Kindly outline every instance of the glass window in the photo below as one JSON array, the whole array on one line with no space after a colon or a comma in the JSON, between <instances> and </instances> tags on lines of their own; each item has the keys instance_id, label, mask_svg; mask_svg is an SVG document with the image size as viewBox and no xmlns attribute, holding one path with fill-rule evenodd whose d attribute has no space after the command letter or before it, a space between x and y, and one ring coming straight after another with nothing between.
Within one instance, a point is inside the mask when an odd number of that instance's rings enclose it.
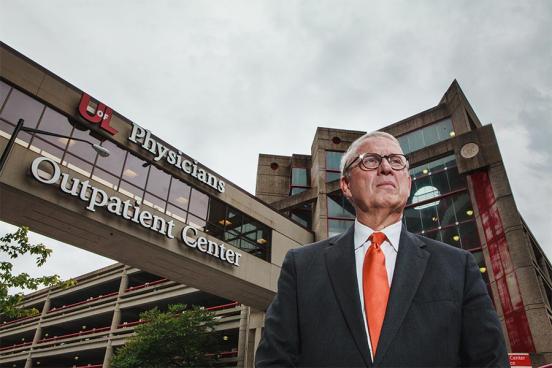
<instances>
[{"instance_id":1,"label":"glass window","mask_svg":"<svg viewBox=\"0 0 552 368\"><path fill-rule=\"evenodd\" d=\"M423 228L426 230L437 228L439 227L436 202L433 202L432 204L419 210ZM414 207L415 210L419 207Z\"/></svg>"},{"instance_id":2,"label":"glass window","mask_svg":"<svg viewBox=\"0 0 552 368\"><path fill-rule=\"evenodd\" d=\"M423 148L450 138L454 136L454 132L453 130L451 118L447 118L440 121L398 137L400 145L404 153L407 154Z\"/></svg>"},{"instance_id":3,"label":"glass window","mask_svg":"<svg viewBox=\"0 0 552 368\"><path fill-rule=\"evenodd\" d=\"M406 225L407 230L411 232L417 233L423 230L422 224L420 216L420 212L412 207L408 208L406 208L403 215L404 221Z\"/></svg>"},{"instance_id":4,"label":"glass window","mask_svg":"<svg viewBox=\"0 0 552 368\"><path fill-rule=\"evenodd\" d=\"M50 108L46 108L38 126L38 129L66 136L70 136L71 132L73 128L68 119L63 115ZM56 146L64 150L67 145L68 139L66 138L56 137L45 135L37 134L35 136Z\"/></svg>"},{"instance_id":5,"label":"glass window","mask_svg":"<svg viewBox=\"0 0 552 368\"><path fill-rule=\"evenodd\" d=\"M411 132L411 133L408 134L408 140L410 149L413 151L419 150L425 146L423 133L422 129Z\"/></svg>"},{"instance_id":6,"label":"glass window","mask_svg":"<svg viewBox=\"0 0 552 368\"><path fill-rule=\"evenodd\" d=\"M346 231L354 222L355 221L349 220L343 220L329 219L328 222L328 235L329 237L340 234Z\"/></svg>"},{"instance_id":7,"label":"glass window","mask_svg":"<svg viewBox=\"0 0 552 368\"><path fill-rule=\"evenodd\" d=\"M451 191L447 176L447 172L443 170L443 171L432 172L431 177L430 175L431 179L432 186L438 189L439 193L447 193Z\"/></svg>"},{"instance_id":8,"label":"glass window","mask_svg":"<svg viewBox=\"0 0 552 368\"><path fill-rule=\"evenodd\" d=\"M411 148L410 150L410 146L408 142L408 134L407 134L397 138L399 142L400 146L404 154L414 151Z\"/></svg>"},{"instance_id":9,"label":"glass window","mask_svg":"<svg viewBox=\"0 0 552 368\"><path fill-rule=\"evenodd\" d=\"M66 153L63 160L67 165L70 169L74 170L88 177L89 177L92 171L92 164L81 159L71 154L67 153Z\"/></svg>"},{"instance_id":10,"label":"glass window","mask_svg":"<svg viewBox=\"0 0 552 368\"><path fill-rule=\"evenodd\" d=\"M339 171L340 169L340 162L342 157L344 153L342 152L330 151L326 151L326 169L329 170L334 170Z\"/></svg>"},{"instance_id":11,"label":"glass window","mask_svg":"<svg viewBox=\"0 0 552 368\"><path fill-rule=\"evenodd\" d=\"M353 207L350 203L340 192L336 192L327 195L327 203L328 217L353 218L355 217L355 211Z\"/></svg>"},{"instance_id":12,"label":"glass window","mask_svg":"<svg viewBox=\"0 0 552 368\"><path fill-rule=\"evenodd\" d=\"M173 217L177 220L181 222L186 223L187 212L178 207L171 205L173 204L167 203L166 213L169 215Z\"/></svg>"},{"instance_id":13,"label":"glass window","mask_svg":"<svg viewBox=\"0 0 552 368\"><path fill-rule=\"evenodd\" d=\"M453 132L452 122L450 118L446 118L435 125L435 129L437 132L438 141L435 141L434 143L448 139L454 136L454 130Z\"/></svg>"},{"instance_id":14,"label":"glass window","mask_svg":"<svg viewBox=\"0 0 552 368\"><path fill-rule=\"evenodd\" d=\"M25 119L24 126L32 128L36 128L39 118L43 111L45 106L31 97L13 88L12 91L0 115L0 117L12 124L16 125L20 118ZM20 132L18 138L26 142L30 142L30 135L25 132Z\"/></svg>"},{"instance_id":15,"label":"glass window","mask_svg":"<svg viewBox=\"0 0 552 368\"><path fill-rule=\"evenodd\" d=\"M165 200L146 192L144 195L144 204L145 204L156 209L161 212L164 212L166 203Z\"/></svg>"},{"instance_id":16,"label":"glass window","mask_svg":"<svg viewBox=\"0 0 552 368\"><path fill-rule=\"evenodd\" d=\"M92 177L95 180L111 188L116 189L118 185L119 181L119 177L117 177L107 172L96 167L94 170Z\"/></svg>"},{"instance_id":17,"label":"glass window","mask_svg":"<svg viewBox=\"0 0 552 368\"><path fill-rule=\"evenodd\" d=\"M31 97L15 89L14 88L5 106L4 107L0 116L12 124L17 124L18 120L22 118L25 120L25 126L33 128L36 128L40 116L44 108L44 105Z\"/></svg>"},{"instance_id":18,"label":"glass window","mask_svg":"<svg viewBox=\"0 0 552 368\"><path fill-rule=\"evenodd\" d=\"M71 153L78 158L92 164L94 163L97 155L97 153L94 149L91 144L100 144L99 140L91 136L88 131L85 132L78 129L74 129L72 134L72 138L73 137L87 141L88 142L83 142L74 140L70 140L68 144L67 152Z\"/></svg>"},{"instance_id":19,"label":"glass window","mask_svg":"<svg viewBox=\"0 0 552 368\"><path fill-rule=\"evenodd\" d=\"M9 137L7 136L11 136L12 133L15 128L15 125L13 125L10 123L5 122L5 121L0 119L0 131L2 132L2 136ZM8 134L3 134L6 133Z\"/></svg>"},{"instance_id":20,"label":"glass window","mask_svg":"<svg viewBox=\"0 0 552 368\"><path fill-rule=\"evenodd\" d=\"M453 197L454 203L454 209L456 216L456 221L461 222L466 220L470 220L474 218L473 214L473 210L471 204L468 193L467 192L463 192Z\"/></svg>"},{"instance_id":21,"label":"glass window","mask_svg":"<svg viewBox=\"0 0 552 368\"><path fill-rule=\"evenodd\" d=\"M102 142L102 146L109 150L110 154L108 157L104 157L98 156L96 163L96 167L98 167L109 173L118 177L121 176L122 169L125 162L127 152L119 147L115 144L107 140Z\"/></svg>"},{"instance_id":22,"label":"glass window","mask_svg":"<svg viewBox=\"0 0 552 368\"><path fill-rule=\"evenodd\" d=\"M124 180L140 188L144 188L146 183L147 176L150 165L145 161L137 157L130 153L128 153L124 167L122 177Z\"/></svg>"},{"instance_id":23,"label":"glass window","mask_svg":"<svg viewBox=\"0 0 552 368\"><path fill-rule=\"evenodd\" d=\"M305 187L311 185L308 181L307 174L307 169L303 168L292 168L292 176L291 185L294 186L303 186Z\"/></svg>"},{"instance_id":24,"label":"glass window","mask_svg":"<svg viewBox=\"0 0 552 368\"><path fill-rule=\"evenodd\" d=\"M207 219L207 214L209 202L209 197L203 193L196 190L192 188L190 200L189 212L202 219Z\"/></svg>"},{"instance_id":25,"label":"glass window","mask_svg":"<svg viewBox=\"0 0 552 368\"><path fill-rule=\"evenodd\" d=\"M441 237L441 233L443 233L437 229L430 231L424 233L424 236L438 241L442 241Z\"/></svg>"},{"instance_id":26,"label":"glass window","mask_svg":"<svg viewBox=\"0 0 552 368\"><path fill-rule=\"evenodd\" d=\"M2 108L11 88L10 86L5 83L1 81L0 82L0 109Z\"/></svg>"},{"instance_id":27,"label":"glass window","mask_svg":"<svg viewBox=\"0 0 552 368\"><path fill-rule=\"evenodd\" d=\"M155 166L151 165L146 190L147 191L163 199L166 199L168 194L170 179L170 175L161 170Z\"/></svg>"},{"instance_id":28,"label":"glass window","mask_svg":"<svg viewBox=\"0 0 552 368\"><path fill-rule=\"evenodd\" d=\"M294 208L290 210L289 217L305 227L310 229L312 222L312 205L309 203L305 204L301 204L300 206Z\"/></svg>"},{"instance_id":29,"label":"glass window","mask_svg":"<svg viewBox=\"0 0 552 368\"><path fill-rule=\"evenodd\" d=\"M482 251L476 251L471 253L474 256L476 263L479 267L479 269L486 284L489 284L488 272L484 258ZM489 290L490 295L492 295L491 290Z\"/></svg>"},{"instance_id":30,"label":"glass window","mask_svg":"<svg viewBox=\"0 0 552 368\"><path fill-rule=\"evenodd\" d=\"M339 180L341 176L340 172L326 172L326 182L331 182L337 180Z\"/></svg>"},{"instance_id":31,"label":"glass window","mask_svg":"<svg viewBox=\"0 0 552 368\"><path fill-rule=\"evenodd\" d=\"M173 177L171 183L169 198L169 202L185 210L187 210L189 204L190 194L191 189L189 185Z\"/></svg>"},{"instance_id":32,"label":"glass window","mask_svg":"<svg viewBox=\"0 0 552 368\"><path fill-rule=\"evenodd\" d=\"M42 155L52 157L58 159L55 161L61 162L63 155L64 151L64 147L59 148L59 145L55 146L36 136L33 138L32 145L37 148Z\"/></svg>"},{"instance_id":33,"label":"glass window","mask_svg":"<svg viewBox=\"0 0 552 368\"><path fill-rule=\"evenodd\" d=\"M187 223L203 231L205 229L206 225L206 224L205 220L191 214L188 214Z\"/></svg>"},{"instance_id":34,"label":"glass window","mask_svg":"<svg viewBox=\"0 0 552 368\"><path fill-rule=\"evenodd\" d=\"M468 222L462 223L459 225L460 229L460 233L462 240L462 247L468 250L481 247L476 225L475 221L470 221Z\"/></svg>"},{"instance_id":35,"label":"glass window","mask_svg":"<svg viewBox=\"0 0 552 368\"><path fill-rule=\"evenodd\" d=\"M293 195L301 193L307 190L309 188L296 187L292 187L291 190L291 195Z\"/></svg>"},{"instance_id":36,"label":"glass window","mask_svg":"<svg viewBox=\"0 0 552 368\"><path fill-rule=\"evenodd\" d=\"M462 245L462 240L460 234L459 227L457 226L451 226L442 230L442 241L446 243L455 247L461 247Z\"/></svg>"},{"instance_id":37,"label":"glass window","mask_svg":"<svg viewBox=\"0 0 552 368\"><path fill-rule=\"evenodd\" d=\"M466 181L465 177L461 177L458 172L457 168L456 167L447 170L447 175L449 183L452 192L453 191L458 189L462 189L467 187Z\"/></svg>"},{"instance_id":38,"label":"glass window","mask_svg":"<svg viewBox=\"0 0 552 368\"><path fill-rule=\"evenodd\" d=\"M454 224L457 222L455 207L453 203L454 199L450 197L442 199L438 205L437 209L440 225L443 226Z\"/></svg>"},{"instance_id":39,"label":"glass window","mask_svg":"<svg viewBox=\"0 0 552 368\"><path fill-rule=\"evenodd\" d=\"M144 192L142 188L140 188L122 180L120 183L119 190L122 193L132 198L136 198L139 199L143 198Z\"/></svg>"}]
</instances>

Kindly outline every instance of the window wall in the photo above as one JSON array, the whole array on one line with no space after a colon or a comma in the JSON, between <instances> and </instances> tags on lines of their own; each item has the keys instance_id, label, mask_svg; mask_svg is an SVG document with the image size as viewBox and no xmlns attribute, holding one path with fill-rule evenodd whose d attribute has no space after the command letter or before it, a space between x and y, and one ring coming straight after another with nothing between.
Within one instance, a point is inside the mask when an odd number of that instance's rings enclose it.
<instances>
[{"instance_id":1,"label":"window wall","mask_svg":"<svg viewBox=\"0 0 552 368\"><path fill-rule=\"evenodd\" d=\"M65 138L61 138L37 134L33 135L23 132L18 135L17 142L28 148L123 194L134 199L137 203L151 207L180 221L197 227L247 252L266 260L270 260L271 229L237 210L213 198L120 147L108 140L101 142L87 131L80 130L72 125L67 117L5 83L0 80L0 135L9 139L19 118L25 119L25 126L86 140L94 144L100 144L111 152L108 157L100 157L89 144Z\"/></svg>"},{"instance_id":2,"label":"window wall","mask_svg":"<svg viewBox=\"0 0 552 368\"><path fill-rule=\"evenodd\" d=\"M401 136L398 139L404 154L407 154L423 148L430 145L440 142L455 136L455 133L452 126L452 122L450 118L446 118L435 123L424 127Z\"/></svg>"},{"instance_id":3,"label":"window wall","mask_svg":"<svg viewBox=\"0 0 552 368\"><path fill-rule=\"evenodd\" d=\"M439 240L454 246L470 250L481 248L476 226L474 212L467 189L466 179L458 174L455 158L451 155L410 169L412 180L412 189L404 214L404 221L409 231L422 234L428 237Z\"/></svg>"},{"instance_id":4,"label":"window wall","mask_svg":"<svg viewBox=\"0 0 552 368\"><path fill-rule=\"evenodd\" d=\"M353 224L355 217L355 211L353 207L340 191L337 191L332 193L327 194L328 228L328 236L330 237L344 232Z\"/></svg>"},{"instance_id":5,"label":"window wall","mask_svg":"<svg viewBox=\"0 0 552 368\"><path fill-rule=\"evenodd\" d=\"M340 179L340 162L344 152L332 151L326 151L326 182L331 182Z\"/></svg>"},{"instance_id":6,"label":"window wall","mask_svg":"<svg viewBox=\"0 0 552 368\"><path fill-rule=\"evenodd\" d=\"M291 171L290 190L289 195L293 195L298 194L305 191L310 188L310 183L309 172L307 168L296 167L292 167Z\"/></svg>"}]
</instances>

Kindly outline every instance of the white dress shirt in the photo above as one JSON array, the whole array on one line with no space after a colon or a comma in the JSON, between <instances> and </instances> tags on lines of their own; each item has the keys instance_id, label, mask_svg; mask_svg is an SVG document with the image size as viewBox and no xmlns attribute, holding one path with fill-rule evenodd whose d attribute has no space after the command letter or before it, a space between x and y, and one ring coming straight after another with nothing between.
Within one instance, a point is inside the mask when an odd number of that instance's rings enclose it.
<instances>
[{"instance_id":1,"label":"white dress shirt","mask_svg":"<svg viewBox=\"0 0 552 368\"><path fill-rule=\"evenodd\" d=\"M356 218L354 226L354 242L356 270L362 313L364 321L364 325L372 360L373 362L374 354L372 351L371 342L367 324L367 320L364 307L363 288L363 266L365 255L371 244L368 239L374 231L367 226L360 223ZM385 262L389 285L391 287L399 244L400 236L402 228L402 219L396 223L378 231L386 234L386 239L381 246L381 248L385 256Z\"/></svg>"}]
</instances>

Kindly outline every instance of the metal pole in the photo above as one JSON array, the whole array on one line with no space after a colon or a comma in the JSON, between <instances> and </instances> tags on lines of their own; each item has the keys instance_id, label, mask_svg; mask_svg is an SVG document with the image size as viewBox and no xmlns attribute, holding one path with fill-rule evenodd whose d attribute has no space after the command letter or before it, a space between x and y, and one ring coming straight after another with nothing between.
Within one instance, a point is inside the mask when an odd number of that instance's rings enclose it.
<instances>
[{"instance_id":1,"label":"metal pole","mask_svg":"<svg viewBox=\"0 0 552 368\"><path fill-rule=\"evenodd\" d=\"M22 128L24 123L24 119L19 119L17 124L8 142L6 147L3 152L1 157L0 158L0 174L1 174L6 161L8 157L15 142L16 138L18 134Z\"/></svg>"}]
</instances>

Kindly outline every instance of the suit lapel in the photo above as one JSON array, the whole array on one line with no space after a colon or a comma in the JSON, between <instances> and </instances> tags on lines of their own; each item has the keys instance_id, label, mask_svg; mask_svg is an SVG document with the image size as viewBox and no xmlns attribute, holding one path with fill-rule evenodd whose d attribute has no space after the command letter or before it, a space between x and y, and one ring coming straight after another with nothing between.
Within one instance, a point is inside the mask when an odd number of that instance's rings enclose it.
<instances>
[{"instance_id":1,"label":"suit lapel","mask_svg":"<svg viewBox=\"0 0 552 368\"><path fill-rule=\"evenodd\" d=\"M391 287L389 300L376 355L374 361L376 366L381 362L395 335L399 329L410 307L411 303L421 281L425 271L429 257L429 253L422 249L425 245L423 242L407 231L403 228L401 234L398 253Z\"/></svg>"},{"instance_id":2,"label":"suit lapel","mask_svg":"<svg viewBox=\"0 0 552 368\"><path fill-rule=\"evenodd\" d=\"M371 362L364 324L364 320L362 315L356 275L356 271L354 249L354 226L351 226L343 235L335 240L330 247L326 249L325 257L326 265L333 289L348 327L361 354L367 366L371 366Z\"/></svg>"}]
</instances>

